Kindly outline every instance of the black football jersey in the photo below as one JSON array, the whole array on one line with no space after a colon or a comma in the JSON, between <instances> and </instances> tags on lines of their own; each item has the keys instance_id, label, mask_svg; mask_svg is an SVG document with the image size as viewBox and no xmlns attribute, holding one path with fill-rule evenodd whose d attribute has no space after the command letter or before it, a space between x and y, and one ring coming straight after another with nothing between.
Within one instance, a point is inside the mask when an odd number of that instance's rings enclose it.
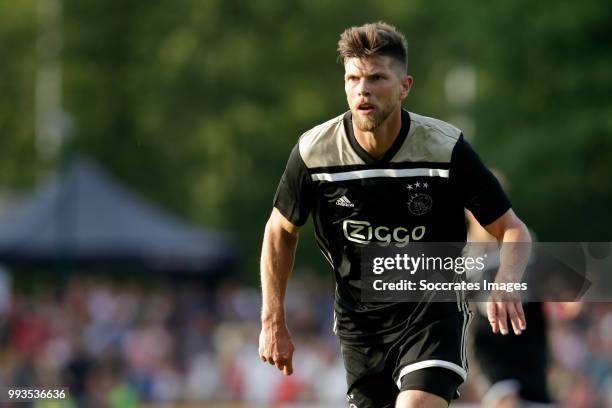
<instances>
[{"instance_id":1,"label":"black football jersey","mask_svg":"<svg viewBox=\"0 0 612 408\"><path fill-rule=\"evenodd\" d=\"M374 243L402 248L413 242L466 242L466 230L464 208L468 208L482 225L488 225L510 209L510 203L496 179L485 166L457 128L445 122L403 110L401 131L393 144L381 159L372 158L358 143L353 132L351 113L347 112L304 133L292 151L274 199L274 206L293 224L300 226L312 215L317 243L334 272L336 283L335 307L339 334L348 337L372 330L390 329L403 319L392 308L406 311L407 306L373 304L361 302L360 248ZM359 324L360 318L368 324Z\"/></svg>"}]
</instances>

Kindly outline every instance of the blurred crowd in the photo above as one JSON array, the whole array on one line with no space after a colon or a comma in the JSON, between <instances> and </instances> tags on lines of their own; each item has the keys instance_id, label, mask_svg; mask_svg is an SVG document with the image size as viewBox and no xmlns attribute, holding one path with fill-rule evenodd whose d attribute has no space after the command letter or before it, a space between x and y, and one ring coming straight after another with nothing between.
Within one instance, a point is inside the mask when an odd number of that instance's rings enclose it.
<instances>
[{"instance_id":1,"label":"blurred crowd","mask_svg":"<svg viewBox=\"0 0 612 408\"><path fill-rule=\"evenodd\" d=\"M0 386L68 387L74 406L97 407L134 407L144 403L185 402L243 402L267 406L278 403L313 402L335 407L345 405L345 380L338 342L332 333L332 282L298 270L292 280L287 297L287 317L296 347L293 376L285 377L269 365L259 361L257 349L260 303L259 289L228 280L211 285L196 279L163 279L149 275L130 280L89 275L74 275L65 278L65 284L20 293L11 289L10 275L5 271L0 278ZM550 371L550 387L562 407L581 408L612 406L612 306L608 304L551 303L546 306L553 365ZM482 391L478 368L473 366L471 380L461 388L463 402L477 402Z\"/></svg>"}]
</instances>

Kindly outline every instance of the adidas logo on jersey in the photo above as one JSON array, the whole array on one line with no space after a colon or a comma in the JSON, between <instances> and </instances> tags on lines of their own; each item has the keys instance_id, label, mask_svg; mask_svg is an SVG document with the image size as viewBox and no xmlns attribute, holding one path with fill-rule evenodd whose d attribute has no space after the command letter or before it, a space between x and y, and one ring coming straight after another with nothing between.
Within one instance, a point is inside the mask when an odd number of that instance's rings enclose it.
<instances>
[{"instance_id":1,"label":"adidas logo on jersey","mask_svg":"<svg viewBox=\"0 0 612 408\"><path fill-rule=\"evenodd\" d=\"M348 207L354 207L354 204L344 195L343 195L335 201L335 204L339 206Z\"/></svg>"}]
</instances>

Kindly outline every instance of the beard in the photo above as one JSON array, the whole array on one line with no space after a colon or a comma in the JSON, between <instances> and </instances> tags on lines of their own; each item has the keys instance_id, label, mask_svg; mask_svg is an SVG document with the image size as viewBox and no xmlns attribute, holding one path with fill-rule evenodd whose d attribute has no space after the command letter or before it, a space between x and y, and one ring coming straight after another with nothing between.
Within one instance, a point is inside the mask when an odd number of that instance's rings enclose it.
<instances>
[{"instance_id":1,"label":"beard","mask_svg":"<svg viewBox=\"0 0 612 408\"><path fill-rule=\"evenodd\" d=\"M386 107L376 108L372 114L368 116L360 114L359 111L353 112L353 119L356 127L361 131L372 131L378 128L390 115L393 111L395 107L393 106L384 106Z\"/></svg>"}]
</instances>

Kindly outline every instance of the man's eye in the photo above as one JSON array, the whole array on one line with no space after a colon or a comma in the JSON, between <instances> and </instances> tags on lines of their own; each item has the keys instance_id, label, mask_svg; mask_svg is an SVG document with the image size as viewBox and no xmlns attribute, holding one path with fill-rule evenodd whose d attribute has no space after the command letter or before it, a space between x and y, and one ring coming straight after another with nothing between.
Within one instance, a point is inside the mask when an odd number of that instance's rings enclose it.
<instances>
[{"instance_id":1,"label":"man's eye","mask_svg":"<svg viewBox=\"0 0 612 408\"><path fill-rule=\"evenodd\" d=\"M376 81L382 79L382 76L380 75L373 75L371 78Z\"/></svg>"}]
</instances>

